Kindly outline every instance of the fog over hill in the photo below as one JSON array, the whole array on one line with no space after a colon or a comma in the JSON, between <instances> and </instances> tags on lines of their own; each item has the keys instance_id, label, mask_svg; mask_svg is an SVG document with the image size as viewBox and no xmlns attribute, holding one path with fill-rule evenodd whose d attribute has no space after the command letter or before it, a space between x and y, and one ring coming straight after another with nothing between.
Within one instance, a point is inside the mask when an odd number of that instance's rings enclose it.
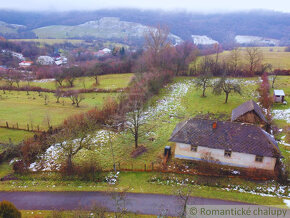
<instances>
[{"instance_id":1,"label":"fog over hill","mask_svg":"<svg viewBox=\"0 0 290 218\"><path fill-rule=\"evenodd\" d=\"M247 36L253 36L262 37L267 39L280 40L282 44L289 44L290 40L290 13L285 13L269 11L261 11L239 12L225 13L207 14L184 12L169 12L154 10L122 9L106 9L108 10L86 11L58 12L28 12L10 11L4 10L0 11L0 20L10 24L18 24L27 26L26 34L30 36L33 35L33 29L49 26L61 25L68 26L75 26L83 24L90 21L95 21L105 17L117 17L122 21L138 23L144 25L154 26L159 24L168 26L171 32L185 40L192 40L192 35L206 36L221 43L235 42L236 35ZM9 34L0 31L1 35L10 37Z\"/></svg>"}]
</instances>

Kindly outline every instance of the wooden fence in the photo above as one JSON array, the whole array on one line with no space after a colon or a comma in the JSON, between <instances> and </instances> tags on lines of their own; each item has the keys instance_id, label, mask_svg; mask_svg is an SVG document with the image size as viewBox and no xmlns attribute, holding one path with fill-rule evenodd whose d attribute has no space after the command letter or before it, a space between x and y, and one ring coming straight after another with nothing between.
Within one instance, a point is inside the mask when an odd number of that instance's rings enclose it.
<instances>
[{"instance_id":1,"label":"wooden fence","mask_svg":"<svg viewBox=\"0 0 290 218\"><path fill-rule=\"evenodd\" d=\"M17 130L21 130L25 131L38 133L45 132L45 130L40 128L40 126L38 125L29 124L23 125L22 123L22 125L18 123L19 122L13 124L8 122L7 120L5 123L0 123L0 128L4 128Z\"/></svg>"}]
</instances>

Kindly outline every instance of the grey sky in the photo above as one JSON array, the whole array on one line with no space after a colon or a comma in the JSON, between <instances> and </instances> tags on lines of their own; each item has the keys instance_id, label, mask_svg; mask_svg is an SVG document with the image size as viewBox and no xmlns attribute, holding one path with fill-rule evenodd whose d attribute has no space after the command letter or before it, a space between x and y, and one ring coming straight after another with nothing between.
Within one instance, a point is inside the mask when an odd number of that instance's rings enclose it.
<instances>
[{"instance_id":1,"label":"grey sky","mask_svg":"<svg viewBox=\"0 0 290 218\"><path fill-rule=\"evenodd\" d=\"M5 9L23 10L27 11L34 10L54 10L58 11L77 10L93 10L103 8L129 8L152 9L177 10L183 10L203 12L222 12L237 11L257 9L273 10L286 12L290 12L290 0L0 0L0 8Z\"/></svg>"}]
</instances>

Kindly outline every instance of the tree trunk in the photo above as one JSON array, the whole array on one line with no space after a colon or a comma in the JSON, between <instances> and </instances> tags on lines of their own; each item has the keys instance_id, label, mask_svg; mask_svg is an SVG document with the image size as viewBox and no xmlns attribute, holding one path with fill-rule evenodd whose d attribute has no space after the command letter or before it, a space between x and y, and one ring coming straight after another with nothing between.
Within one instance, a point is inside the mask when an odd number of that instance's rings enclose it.
<instances>
[{"instance_id":1,"label":"tree trunk","mask_svg":"<svg viewBox=\"0 0 290 218\"><path fill-rule=\"evenodd\" d=\"M226 93L226 96L225 103L229 102L228 101L228 99L229 93Z\"/></svg>"},{"instance_id":2,"label":"tree trunk","mask_svg":"<svg viewBox=\"0 0 290 218\"><path fill-rule=\"evenodd\" d=\"M135 149L139 148L138 147L138 134L135 134Z\"/></svg>"},{"instance_id":3,"label":"tree trunk","mask_svg":"<svg viewBox=\"0 0 290 218\"><path fill-rule=\"evenodd\" d=\"M206 89L204 85L203 90L203 92L202 96L205 97L205 93Z\"/></svg>"},{"instance_id":4,"label":"tree trunk","mask_svg":"<svg viewBox=\"0 0 290 218\"><path fill-rule=\"evenodd\" d=\"M73 155L69 154L67 160L67 173L70 174L71 174L73 169L72 160L72 156Z\"/></svg>"}]
</instances>

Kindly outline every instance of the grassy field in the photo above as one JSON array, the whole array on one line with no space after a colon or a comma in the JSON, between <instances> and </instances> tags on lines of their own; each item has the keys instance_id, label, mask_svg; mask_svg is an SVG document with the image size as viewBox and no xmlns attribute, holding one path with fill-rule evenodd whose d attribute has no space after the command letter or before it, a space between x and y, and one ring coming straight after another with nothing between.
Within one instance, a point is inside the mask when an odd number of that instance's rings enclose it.
<instances>
[{"instance_id":1,"label":"grassy field","mask_svg":"<svg viewBox=\"0 0 290 218\"><path fill-rule=\"evenodd\" d=\"M27 124L31 125L35 128L39 125L41 129L48 129L48 120L51 126L56 126L62 123L64 119L71 115L87 111L91 108L96 107L101 107L105 99L110 96L113 97L117 97L118 94L114 93L86 93L82 95L86 98L80 103L80 107L73 106L69 98L60 98L60 103L56 103L56 99L52 93L44 93L40 97L37 92L30 92L29 96L25 92L19 91L7 91L5 95L2 94L2 98L0 101L0 124L5 125L6 120L10 126L14 125L15 127L18 122L20 128L24 128ZM48 102L46 106L45 104L44 95L48 95Z\"/></svg>"},{"instance_id":2,"label":"grassy field","mask_svg":"<svg viewBox=\"0 0 290 218\"><path fill-rule=\"evenodd\" d=\"M75 45L80 44L84 42L84 40L80 40L66 39L11 39L8 41L17 41L15 42L19 41L34 42L42 44L47 44L51 45L56 44L67 43L65 42L71 43Z\"/></svg>"},{"instance_id":3,"label":"grassy field","mask_svg":"<svg viewBox=\"0 0 290 218\"><path fill-rule=\"evenodd\" d=\"M11 142L9 140L10 138L12 143L17 144L23 140L23 139L28 138L34 135L32 134L34 133L20 130L16 130L3 128L0 128L0 143L7 143ZM1 152L1 148L0 150Z\"/></svg>"},{"instance_id":4,"label":"grassy field","mask_svg":"<svg viewBox=\"0 0 290 218\"><path fill-rule=\"evenodd\" d=\"M263 59L264 57L263 63L267 63L272 64L274 70L275 69L290 69L290 52L285 52L285 47L260 47L261 50L263 54ZM240 54L243 60L242 59L242 63L246 63L245 59L246 53L246 48L243 48L242 46ZM225 51L220 54L220 60L228 59L226 58L230 55L230 51Z\"/></svg>"},{"instance_id":5,"label":"grassy field","mask_svg":"<svg viewBox=\"0 0 290 218\"><path fill-rule=\"evenodd\" d=\"M5 163L1 163L0 166L0 178L1 178L9 174L13 173L12 167L8 164L10 163L3 162Z\"/></svg>"},{"instance_id":6,"label":"grassy field","mask_svg":"<svg viewBox=\"0 0 290 218\"><path fill-rule=\"evenodd\" d=\"M53 93L41 93L41 97L37 92L29 92L28 96L26 92L20 91L6 91L5 94L1 91L0 98L0 125L5 126L7 121L10 127L16 127L18 123L19 128L26 129L28 123L30 129L38 129L38 125L41 130L47 130L49 121L50 125L55 126L60 124L68 117L75 114L87 111L91 108L102 106L105 99L109 97L117 98L119 94L117 93L88 93L82 94L85 98L80 104L79 108L72 105L70 98L60 98L60 103L56 103L56 99ZM134 74L114 74L112 75L103 75L99 77L99 85L95 88L106 89L110 89L123 88L127 87L133 75ZM19 142L31 134L23 131L13 130L8 130L0 127L0 142L6 143L9 142L9 138L11 138L13 143ZM82 78L76 78L75 85L72 89L94 88L94 79L87 77ZM37 86L49 89L56 89L56 85L54 81L44 80L43 81L33 82L30 83L31 86ZM26 86L27 82L21 82L19 86ZM48 96L48 102L46 106L44 96ZM4 85L5 81L0 81L0 85Z\"/></svg>"},{"instance_id":7,"label":"grassy field","mask_svg":"<svg viewBox=\"0 0 290 218\"><path fill-rule=\"evenodd\" d=\"M99 85L95 86L95 82L94 78L90 77L81 77L76 79L74 83L74 87L70 88L64 88L67 89L88 89L92 88L107 89L112 89L123 88L127 87L133 75L134 74L127 73L129 74L116 74L102 75L98 77L99 83ZM30 86L32 86L44 88L54 90L58 87L55 81L51 80L36 80L34 81L29 83ZM20 87L29 85L26 81L22 81L19 83ZM5 85L5 81L1 80L3 81L0 81L0 85ZM67 85L64 81L63 85ZM16 84L13 85L16 86Z\"/></svg>"}]
</instances>

